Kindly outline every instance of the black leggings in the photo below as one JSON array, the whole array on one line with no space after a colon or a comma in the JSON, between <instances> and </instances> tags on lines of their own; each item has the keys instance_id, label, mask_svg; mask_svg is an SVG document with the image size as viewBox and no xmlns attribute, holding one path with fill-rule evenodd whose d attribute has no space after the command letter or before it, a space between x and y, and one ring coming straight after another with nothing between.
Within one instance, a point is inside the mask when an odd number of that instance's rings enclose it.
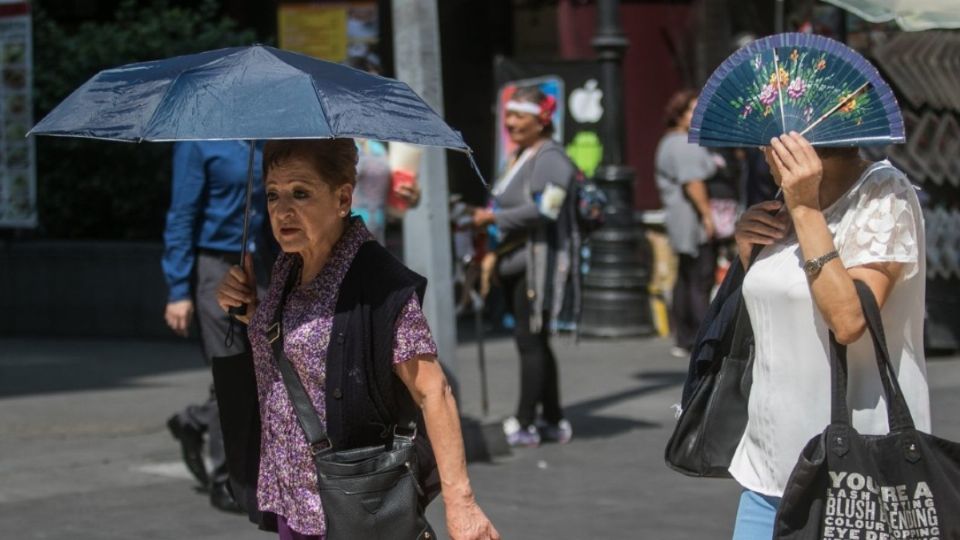
<instances>
[{"instance_id":1,"label":"black leggings","mask_svg":"<svg viewBox=\"0 0 960 540\"><path fill-rule=\"evenodd\" d=\"M543 418L546 422L555 424L563 418L560 402L557 362L549 344L549 312L543 314L543 324L539 332L531 333L530 326L531 302L528 297L525 275L502 280L505 294L516 320L514 335L520 358L520 396L516 417L522 427L527 427L535 423L537 411L537 406L541 404Z\"/></svg>"}]
</instances>

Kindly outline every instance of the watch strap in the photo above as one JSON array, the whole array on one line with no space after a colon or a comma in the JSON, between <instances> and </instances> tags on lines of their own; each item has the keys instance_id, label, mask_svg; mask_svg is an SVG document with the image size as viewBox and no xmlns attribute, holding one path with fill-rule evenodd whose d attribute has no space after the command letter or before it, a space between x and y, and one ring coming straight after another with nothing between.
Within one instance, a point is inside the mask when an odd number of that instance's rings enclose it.
<instances>
[{"instance_id":1,"label":"watch strap","mask_svg":"<svg viewBox=\"0 0 960 540\"><path fill-rule=\"evenodd\" d=\"M816 276L825 264L834 259L839 257L838 251L834 250L818 257L808 260L804 263L803 268L806 274L811 277Z\"/></svg>"}]
</instances>

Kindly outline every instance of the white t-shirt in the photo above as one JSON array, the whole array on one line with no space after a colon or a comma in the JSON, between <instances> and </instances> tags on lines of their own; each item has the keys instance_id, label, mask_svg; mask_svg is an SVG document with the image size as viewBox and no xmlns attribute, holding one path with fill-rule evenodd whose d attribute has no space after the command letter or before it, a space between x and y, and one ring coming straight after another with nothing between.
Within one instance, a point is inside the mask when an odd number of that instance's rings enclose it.
<instances>
[{"instance_id":1,"label":"white t-shirt","mask_svg":"<svg viewBox=\"0 0 960 540\"><path fill-rule=\"evenodd\" d=\"M742 289L755 337L755 356L747 427L728 470L743 487L770 496L782 496L787 480L808 440L821 433L830 421L830 371L828 327L813 301L803 267L803 257L795 233L764 249L746 275ZM925 241L922 215L916 193L904 174L885 161L871 165L846 193L823 212L844 266L850 268L874 262L902 262L903 270L881 312L891 360L918 430L930 432L929 400L922 337L925 290ZM866 333L848 348L849 381L848 400L854 427L862 434L888 433L886 406L870 336Z\"/></svg>"}]
</instances>

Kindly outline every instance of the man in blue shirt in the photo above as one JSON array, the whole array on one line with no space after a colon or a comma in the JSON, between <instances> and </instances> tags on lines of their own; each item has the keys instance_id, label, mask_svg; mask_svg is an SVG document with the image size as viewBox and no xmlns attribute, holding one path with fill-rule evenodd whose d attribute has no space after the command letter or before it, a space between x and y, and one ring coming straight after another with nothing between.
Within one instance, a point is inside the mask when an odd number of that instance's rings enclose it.
<instances>
[{"instance_id":1,"label":"man in blue shirt","mask_svg":"<svg viewBox=\"0 0 960 540\"><path fill-rule=\"evenodd\" d=\"M249 348L244 331L236 332L230 346L224 343L231 321L216 303L216 288L231 266L240 263L240 257L249 155L249 143L242 141L189 141L174 144L172 195L164 234L165 248L161 265L170 291L165 313L166 322L175 333L187 338L191 322L196 315L204 356L209 366L212 358L240 354ZM189 406L169 419L168 427L181 444L185 464L201 484L209 487L211 504L222 510L240 511L229 490L217 404L212 388L205 403ZM253 204L250 219L250 251L262 255L267 242L254 242L264 231L265 199L262 178L262 144L258 144L255 151ZM204 432L208 439L212 470L208 476L202 455Z\"/></svg>"}]
</instances>

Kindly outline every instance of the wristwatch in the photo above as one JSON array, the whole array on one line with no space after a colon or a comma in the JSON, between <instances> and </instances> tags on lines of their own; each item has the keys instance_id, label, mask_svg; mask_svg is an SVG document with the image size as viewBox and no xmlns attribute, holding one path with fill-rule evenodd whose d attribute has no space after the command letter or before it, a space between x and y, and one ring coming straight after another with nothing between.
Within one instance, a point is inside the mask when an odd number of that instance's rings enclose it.
<instances>
[{"instance_id":1,"label":"wristwatch","mask_svg":"<svg viewBox=\"0 0 960 540\"><path fill-rule=\"evenodd\" d=\"M839 257L838 252L834 250L819 257L808 260L803 264L803 269L807 276L811 278L817 276L826 263L834 259Z\"/></svg>"}]
</instances>

